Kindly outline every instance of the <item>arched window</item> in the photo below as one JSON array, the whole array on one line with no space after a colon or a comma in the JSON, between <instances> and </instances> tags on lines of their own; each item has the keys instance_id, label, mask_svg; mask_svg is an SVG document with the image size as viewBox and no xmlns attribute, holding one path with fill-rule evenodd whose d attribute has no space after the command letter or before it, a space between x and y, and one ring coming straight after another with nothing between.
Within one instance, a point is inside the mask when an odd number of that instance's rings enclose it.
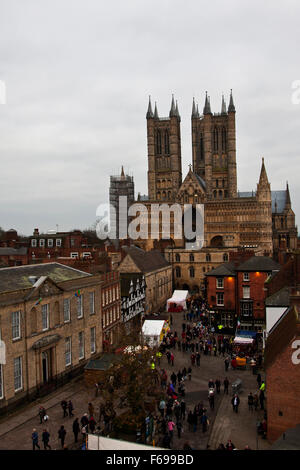
<instances>
[{"instance_id":1,"label":"arched window","mask_svg":"<svg viewBox=\"0 0 300 470\"><path fill-rule=\"evenodd\" d=\"M156 155L161 155L161 134L160 130L156 130L156 136L155 143L156 151Z\"/></svg>"},{"instance_id":2,"label":"arched window","mask_svg":"<svg viewBox=\"0 0 300 470\"><path fill-rule=\"evenodd\" d=\"M217 180L216 178L216 188L218 188L219 182L218 178Z\"/></svg>"},{"instance_id":3,"label":"arched window","mask_svg":"<svg viewBox=\"0 0 300 470\"><path fill-rule=\"evenodd\" d=\"M171 200L171 191L168 191L168 200Z\"/></svg>"},{"instance_id":4,"label":"arched window","mask_svg":"<svg viewBox=\"0 0 300 470\"><path fill-rule=\"evenodd\" d=\"M189 255L190 262L194 262L194 255L192 254Z\"/></svg>"},{"instance_id":5,"label":"arched window","mask_svg":"<svg viewBox=\"0 0 300 470\"><path fill-rule=\"evenodd\" d=\"M223 191L221 190L219 190L219 198L222 198L223 196Z\"/></svg>"},{"instance_id":6,"label":"arched window","mask_svg":"<svg viewBox=\"0 0 300 470\"><path fill-rule=\"evenodd\" d=\"M161 195L160 192L157 192L157 199L160 200L161 199Z\"/></svg>"},{"instance_id":7,"label":"arched window","mask_svg":"<svg viewBox=\"0 0 300 470\"><path fill-rule=\"evenodd\" d=\"M180 262L180 255L178 254L176 254L175 257L176 262Z\"/></svg>"},{"instance_id":8,"label":"arched window","mask_svg":"<svg viewBox=\"0 0 300 470\"><path fill-rule=\"evenodd\" d=\"M162 193L162 200L165 200L166 198L166 193L164 190Z\"/></svg>"},{"instance_id":9,"label":"arched window","mask_svg":"<svg viewBox=\"0 0 300 470\"><path fill-rule=\"evenodd\" d=\"M204 143L203 134L201 134L200 139L200 159L203 160L204 160Z\"/></svg>"},{"instance_id":10,"label":"arched window","mask_svg":"<svg viewBox=\"0 0 300 470\"><path fill-rule=\"evenodd\" d=\"M177 266L175 269L176 277L181 277L181 271L180 267Z\"/></svg>"},{"instance_id":11,"label":"arched window","mask_svg":"<svg viewBox=\"0 0 300 470\"><path fill-rule=\"evenodd\" d=\"M225 253L223 255L223 261L226 262L228 261L228 255L229 254Z\"/></svg>"},{"instance_id":12,"label":"arched window","mask_svg":"<svg viewBox=\"0 0 300 470\"><path fill-rule=\"evenodd\" d=\"M218 130L215 126L213 133L214 146L214 150L215 152L218 151Z\"/></svg>"},{"instance_id":13,"label":"arched window","mask_svg":"<svg viewBox=\"0 0 300 470\"><path fill-rule=\"evenodd\" d=\"M217 198L217 192L215 189L213 193L214 198Z\"/></svg>"},{"instance_id":14,"label":"arched window","mask_svg":"<svg viewBox=\"0 0 300 470\"><path fill-rule=\"evenodd\" d=\"M206 255L206 262L210 262L211 260L211 256L208 252Z\"/></svg>"},{"instance_id":15,"label":"arched window","mask_svg":"<svg viewBox=\"0 0 300 470\"><path fill-rule=\"evenodd\" d=\"M190 267L189 270L189 274L191 278L194 278L195 276L195 272L194 267Z\"/></svg>"},{"instance_id":16,"label":"arched window","mask_svg":"<svg viewBox=\"0 0 300 470\"><path fill-rule=\"evenodd\" d=\"M226 152L226 130L224 126L222 129L222 151L225 152Z\"/></svg>"},{"instance_id":17,"label":"arched window","mask_svg":"<svg viewBox=\"0 0 300 470\"><path fill-rule=\"evenodd\" d=\"M170 131L166 130L164 135L164 139L165 153L166 154L168 155L170 153L169 142L169 132Z\"/></svg>"}]
</instances>

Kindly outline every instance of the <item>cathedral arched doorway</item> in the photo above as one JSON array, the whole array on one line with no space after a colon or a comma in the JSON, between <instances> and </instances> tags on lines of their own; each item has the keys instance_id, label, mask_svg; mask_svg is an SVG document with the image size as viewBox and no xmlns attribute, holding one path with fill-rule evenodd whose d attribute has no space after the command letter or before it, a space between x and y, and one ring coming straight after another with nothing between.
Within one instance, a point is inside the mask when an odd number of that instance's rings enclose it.
<instances>
[{"instance_id":1,"label":"cathedral arched doorway","mask_svg":"<svg viewBox=\"0 0 300 470\"><path fill-rule=\"evenodd\" d=\"M215 247L222 247L223 245L223 240L222 236L216 236L211 239L210 246Z\"/></svg>"}]
</instances>

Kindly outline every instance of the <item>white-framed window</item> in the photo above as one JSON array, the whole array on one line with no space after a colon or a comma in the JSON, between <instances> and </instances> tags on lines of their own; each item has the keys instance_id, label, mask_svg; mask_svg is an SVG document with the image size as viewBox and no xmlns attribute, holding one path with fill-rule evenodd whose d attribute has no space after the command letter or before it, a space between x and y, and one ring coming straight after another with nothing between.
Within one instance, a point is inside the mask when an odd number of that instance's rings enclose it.
<instances>
[{"instance_id":1,"label":"white-framed window","mask_svg":"<svg viewBox=\"0 0 300 470\"><path fill-rule=\"evenodd\" d=\"M23 385L22 380L22 357L20 356L21 357L14 358L14 388L15 392L16 392L22 389Z\"/></svg>"},{"instance_id":2,"label":"white-framed window","mask_svg":"<svg viewBox=\"0 0 300 470\"><path fill-rule=\"evenodd\" d=\"M48 247L53 247L53 239L48 239Z\"/></svg>"},{"instance_id":3,"label":"white-framed window","mask_svg":"<svg viewBox=\"0 0 300 470\"><path fill-rule=\"evenodd\" d=\"M243 281L249 281L250 280L249 273L250 272L244 272L243 275Z\"/></svg>"},{"instance_id":4,"label":"white-framed window","mask_svg":"<svg viewBox=\"0 0 300 470\"><path fill-rule=\"evenodd\" d=\"M224 288L224 278L217 278L217 288Z\"/></svg>"},{"instance_id":5,"label":"white-framed window","mask_svg":"<svg viewBox=\"0 0 300 470\"><path fill-rule=\"evenodd\" d=\"M105 294L106 293L102 292L102 306L106 305L105 304Z\"/></svg>"},{"instance_id":6,"label":"white-framed window","mask_svg":"<svg viewBox=\"0 0 300 470\"><path fill-rule=\"evenodd\" d=\"M74 259L77 258L78 258L78 252L71 252L70 255L70 257Z\"/></svg>"},{"instance_id":7,"label":"white-framed window","mask_svg":"<svg viewBox=\"0 0 300 470\"><path fill-rule=\"evenodd\" d=\"M109 322L111 325L112 321L112 309L110 309L109 314Z\"/></svg>"},{"instance_id":8,"label":"white-framed window","mask_svg":"<svg viewBox=\"0 0 300 470\"><path fill-rule=\"evenodd\" d=\"M91 252L83 252L83 258L89 258L91 256Z\"/></svg>"},{"instance_id":9,"label":"white-framed window","mask_svg":"<svg viewBox=\"0 0 300 470\"><path fill-rule=\"evenodd\" d=\"M0 364L0 399L3 399L4 395L4 391L3 378L3 371L2 364Z\"/></svg>"},{"instance_id":10,"label":"white-framed window","mask_svg":"<svg viewBox=\"0 0 300 470\"><path fill-rule=\"evenodd\" d=\"M20 339L21 337L21 327L20 323L21 313L20 311L17 311L12 313L12 339L15 340Z\"/></svg>"},{"instance_id":11,"label":"white-framed window","mask_svg":"<svg viewBox=\"0 0 300 470\"><path fill-rule=\"evenodd\" d=\"M117 320L116 319L116 306L114 306L113 309L113 321Z\"/></svg>"},{"instance_id":12,"label":"white-framed window","mask_svg":"<svg viewBox=\"0 0 300 470\"><path fill-rule=\"evenodd\" d=\"M91 354L92 354L96 352L96 327L92 327L90 330L90 338Z\"/></svg>"},{"instance_id":13,"label":"white-framed window","mask_svg":"<svg viewBox=\"0 0 300 470\"><path fill-rule=\"evenodd\" d=\"M41 247L45 247L45 239L40 239L39 242L39 246Z\"/></svg>"},{"instance_id":14,"label":"white-framed window","mask_svg":"<svg viewBox=\"0 0 300 470\"><path fill-rule=\"evenodd\" d=\"M113 302L112 301L112 292L110 287L109 289L109 303Z\"/></svg>"},{"instance_id":15,"label":"white-framed window","mask_svg":"<svg viewBox=\"0 0 300 470\"><path fill-rule=\"evenodd\" d=\"M113 293L112 291L113 299L111 300L115 301L115 286L112 287Z\"/></svg>"},{"instance_id":16,"label":"white-framed window","mask_svg":"<svg viewBox=\"0 0 300 470\"><path fill-rule=\"evenodd\" d=\"M243 286L243 298L245 299L249 299L250 297L250 286Z\"/></svg>"},{"instance_id":17,"label":"white-framed window","mask_svg":"<svg viewBox=\"0 0 300 470\"><path fill-rule=\"evenodd\" d=\"M70 365L71 365L72 361L71 341L71 337L67 337L65 340L65 365L66 367Z\"/></svg>"},{"instance_id":18,"label":"white-framed window","mask_svg":"<svg viewBox=\"0 0 300 470\"><path fill-rule=\"evenodd\" d=\"M82 318L83 316L83 294L82 294L77 297L77 316L78 318Z\"/></svg>"},{"instance_id":19,"label":"white-framed window","mask_svg":"<svg viewBox=\"0 0 300 470\"><path fill-rule=\"evenodd\" d=\"M90 292L89 295L89 300L90 314L94 314L95 312L95 292Z\"/></svg>"},{"instance_id":20,"label":"white-framed window","mask_svg":"<svg viewBox=\"0 0 300 470\"><path fill-rule=\"evenodd\" d=\"M64 322L70 322L70 299L64 299L63 305L64 317Z\"/></svg>"},{"instance_id":21,"label":"white-framed window","mask_svg":"<svg viewBox=\"0 0 300 470\"><path fill-rule=\"evenodd\" d=\"M44 331L49 329L49 304L44 304L46 305L42 305L42 330Z\"/></svg>"},{"instance_id":22,"label":"white-framed window","mask_svg":"<svg viewBox=\"0 0 300 470\"><path fill-rule=\"evenodd\" d=\"M79 359L83 359L85 355L84 350L84 332L82 331L81 333L80 331L78 336L79 342Z\"/></svg>"},{"instance_id":23,"label":"white-framed window","mask_svg":"<svg viewBox=\"0 0 300 470\"><path fill-rule=\"evenodd\" d=\"M56 240L56 245L57 247L61 247L62 243L62 240L58 238Z\"/></svg>"},{"instance_id":24,"label":"white-framed window","mask_svg":"<svg viewBox=\"0 0 300 470\"><path fill-rule=\"evenodd\" d=\"M219 306L223 306L224 304L224 293L222 292L218 292L217 295L217 305Z\"/></svg>"},{"instance_id":25,"label":"white-framed window","mask_svg":"<svg viewBox=\"0 0 300 470\"><path fill-rule=\"evenodd\" d=\"M105 291L106 305L108 304L108 290Z\"/></svg>"},{"instance_id":26,"label":"white-framed window","mask_svg":"<svg viewBox=\"0 0 300 470\"><path fill-rule=\"evenodd\" d=\"M120 305L117 305L117 319L121 318L120 317Z\"/></svg>"},{"instance_id":27,"label":"white-framed window","mask_svg":"<svg viewBox=\"0 0 300 470\"><path fill-rule=\"evenodd\" d=\"M32 239L31 242L31 247L37 247L37 240L36 239Z\"/></svg>"}]
</instances>

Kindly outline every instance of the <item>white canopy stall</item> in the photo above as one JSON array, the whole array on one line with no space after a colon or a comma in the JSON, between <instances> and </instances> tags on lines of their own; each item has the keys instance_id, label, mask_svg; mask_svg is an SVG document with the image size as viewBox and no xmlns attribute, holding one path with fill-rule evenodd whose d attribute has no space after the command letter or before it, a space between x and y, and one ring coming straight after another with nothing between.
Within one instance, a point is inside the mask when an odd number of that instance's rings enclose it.
<instances>
[{"instance_id":1,"label":"white canopy stall","mask_svg":"<svg viewBox=\"0 0 300 470\"><path fill-rule=\"evenodd\" d=\"M162 331L166 328L168 328L168 325L166 321L162 320L145 320L142 328L142 332L145 338L146 343L151 347L159 346L161 342L164 335L165 331Z\"/></svg>"},{"instance_id":2,"label":"white canopy stall","mask_svg":"<svg viewBox=\"0 0 300 470\"><path fill-rule=\"evenodd\" d=\"M188 298L189 294L188 290L175 290L171 298L167 300L167 310L168 312L172 310L174 311L175 310L171 307L175 305L178 306L176 307L181 306L183 310L187 310L186 303L186 299Z\"/></svg>"}]
</instances>

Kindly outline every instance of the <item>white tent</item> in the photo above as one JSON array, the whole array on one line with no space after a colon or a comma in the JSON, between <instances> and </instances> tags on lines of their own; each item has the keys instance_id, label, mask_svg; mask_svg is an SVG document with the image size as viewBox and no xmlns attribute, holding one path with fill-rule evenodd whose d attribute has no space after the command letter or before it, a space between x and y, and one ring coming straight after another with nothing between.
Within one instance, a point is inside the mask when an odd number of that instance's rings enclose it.
<instances>
[{"instance_id":1,"label":"white tent","mask_svg":"<svg viewBox=\"0 0 300 470\"><path fill-rule=\"evenodd\" d=\"M149 446L132 442L119 440L96 435L92 434L88 434L88 450L104 450L102 451L111 450L145 450L149 451L154 450L167 450L157 447Z\"/></svg>"},{"instance_id":2,"label":"white tent","mask_svg":"<svg viewBox=\"0 0 300 470\"><path fill-rule=\"evenodd\" d=\"M172 304L174 304L182 306L185 311L186 309L186 300L189 294L190 293L186 290L175 290L171 298L167 300L167 311L169 311L169 306Z\"/></svg>"},{"instance_id":3,"label":"white tent","mask_svg":"<svg viewBox=\"0 0 300 470\"><path fill-rule=\"evenodd\" d=\"M164 327L165 321L163 320L145 320L142 328L142 332L144 336L146 341L149 345L150 347L159 346L159 345L161 341L161 334Z\"/></svg>"},{"instance_id":4,"label":"white tent","mask_svg":"<svg viewBox=\"0 0 300 470\"><path fill-rule=\"evenodd\" d=\"M234 339L234 343L239 344L252 344L254 342L253 338L242 337L236 336Z\"/></svg>"}]
</instances>

